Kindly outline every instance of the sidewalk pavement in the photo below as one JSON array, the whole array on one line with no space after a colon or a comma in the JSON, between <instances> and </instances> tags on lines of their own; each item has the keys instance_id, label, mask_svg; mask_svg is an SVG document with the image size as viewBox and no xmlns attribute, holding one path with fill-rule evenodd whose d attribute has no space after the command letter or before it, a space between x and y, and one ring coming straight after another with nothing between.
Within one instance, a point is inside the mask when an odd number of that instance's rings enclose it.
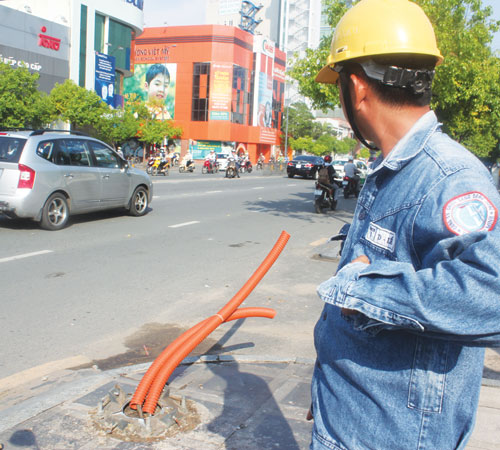
<instances>
[{"instance_id":1,"label":"sidewalk pavement","mask_svg":"<svg viewBox=\"0 0 500 450\"><path fill-rule=\"evenodd\" d=\"M96 429L91 420L91 413L103 397L118 383L126 393L133 393L149 364L125 367L104 372L97 369L63 370L21 386L15 386L6 391L0 386L1 409L0 424L0 442L4 449L113 449L222 450L262 450L279 448L289 450L304 450L308 448L312 424L304 419L310 403L309 387L314 360L281 360L274 357L249 357L232 355L210 356L187 358L170 377L170 394L180 394L194 401L199 415L200 424L193 430L154 442L125 442ZM485 377L482 387L476 427L467 449L500 449L500 380ZM494 350L489 356L489 369L484 373L500 379L500 358Z\"/></svg>"}]
</instances>

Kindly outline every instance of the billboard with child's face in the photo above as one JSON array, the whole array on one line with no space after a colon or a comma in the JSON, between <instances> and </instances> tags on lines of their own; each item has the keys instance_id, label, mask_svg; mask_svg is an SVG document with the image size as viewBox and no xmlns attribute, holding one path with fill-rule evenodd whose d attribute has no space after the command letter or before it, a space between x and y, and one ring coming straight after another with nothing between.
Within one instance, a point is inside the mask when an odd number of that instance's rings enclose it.
<instances>
[{"instance_id":1,"label":"billboard with child's face","mask_svg":"<svg viewBox=\"0 0 500 450\"><path fill-rule=\"evenodd\" d=\"M124 94L136 94L146 102L150 103L149 108L158 120L174 119L176 74L177 64L173 63L158 64L136 64L134 67L134 76L124 79Z\"/></svg>"}]
</instances>

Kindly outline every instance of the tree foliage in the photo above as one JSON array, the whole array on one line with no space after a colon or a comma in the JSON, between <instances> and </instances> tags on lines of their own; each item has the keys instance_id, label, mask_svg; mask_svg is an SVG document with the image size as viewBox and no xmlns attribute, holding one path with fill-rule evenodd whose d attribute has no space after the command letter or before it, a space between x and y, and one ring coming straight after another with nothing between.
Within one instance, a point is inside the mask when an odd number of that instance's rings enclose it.
<instances>
[{"instance_id":1,"label":"tree foliage","mask_svg":"<svg viewBox=\"0 0 500 450\"><path fill-rule=\"evenodd\" d=\"M5 128L14 127L29 127L38 128L51 121L52 116L49 103L47 101L47 96L37 90L37 82L39 75L30 73L28 69L24 68L14 68L7 64L0 63L0 126Z\"/></svg>"},{"instance_id":2,"label":"tree foliage","mask_svg":"<svg viewBox=\"0 0 500 450\"><path fill-rule=\"evenodd\" d=\"M86 89L76 85L72 80L65 80L62 84L56 83L49 96L50 101L57 117L64 122L68 122L73 126L79 127L92 126L96 126L103 117L110 109L95 92Z\"/></svg>"},{"instance_id":3,"label":"tree foliage","mask_svg":"<svg viewBox=\"0 0 500 450\"><path fill-rule=\"evenodd\" d=\"M444 62L437 68L433 86L434 95L432 105L447 132L479 156L490 155L500 142L500 61L493 53L490 46L494 32L499 29L500 21L491 19L491 8L483 6L481 0L414 0L424 9L434 26L439 47L444 57ZM307 50L304 58L294 58L289 74L297 83L300 93L311 99L313 107L327 110L339 105L338 91L335 86L316 83L313 79L326 62L329 51L331 36L323 39L319 48L314 50ZM345 0L326 0L329 24L334 28L347 8Z\"/></svg>"}]
</instances>

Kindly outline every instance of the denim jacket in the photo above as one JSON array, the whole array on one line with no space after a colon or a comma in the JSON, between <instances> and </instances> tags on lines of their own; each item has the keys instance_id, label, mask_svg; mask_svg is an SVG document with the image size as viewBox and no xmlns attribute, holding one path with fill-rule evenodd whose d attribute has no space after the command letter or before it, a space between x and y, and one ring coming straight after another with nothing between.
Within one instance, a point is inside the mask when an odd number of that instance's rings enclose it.
<instances>
[{"instance_id":1,"label":"denim jacket","mask_svg":"<svg viewBox=\"0 0 500 450\"><path fill-rule=\"evenodd\" d=\"M473 429L481 382L485 346L500 346L500 225L496 224L500 198L488 172L480 161L441 131L434 112L423 115L386 158L376 161L359 196L354 218L345 242L337 274L318 287L318 294L326 305L314 329L317 360L312 383L312 402L314 425L311 449L463 449ZM350 261L364 254L371 260L369 265ZM355 310L358 314L344 315L340 308Z\"/></svg>"}]
</instances>

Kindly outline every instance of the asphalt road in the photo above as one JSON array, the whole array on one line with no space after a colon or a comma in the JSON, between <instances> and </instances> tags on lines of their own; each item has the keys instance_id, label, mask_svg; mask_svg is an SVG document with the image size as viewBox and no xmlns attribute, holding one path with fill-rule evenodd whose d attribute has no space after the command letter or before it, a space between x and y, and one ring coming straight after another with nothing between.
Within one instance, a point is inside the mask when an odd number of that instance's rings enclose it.
<instances>
[{"instance_id":1,"label":"asphalt road","mask_svg":"<svg viewBox=\"0 0 500 450\"><path fill-rule=\"evenodd\" d=\"M275 308L278 313L274 320L252 318L221 326L200 348L198 352L253 354L281 357L314 357L312 331L322 305L315 293L315 287L335 271L335 263L316 258L318 248L352 216L356 201L340 199L338 210L320 216L315 214L312 202L314 183L310 180L277 176L264 176L260 173L243 174L241 179L224 179L222 174L179 174L173 171L169 177L155 177L152 210L143 218L134 218L117 211L74 217L66 229L56 232L41 231L35 223L0 219L0 343L0 378L59 360L63 366L71 357L80 356L81 361L107 368L150 360L179 333L219 310L239 289L263 260L284 229L291 235L289 243L270 271L245 302L244 306L263 306Z\"/></svg>"}]
</instances>

